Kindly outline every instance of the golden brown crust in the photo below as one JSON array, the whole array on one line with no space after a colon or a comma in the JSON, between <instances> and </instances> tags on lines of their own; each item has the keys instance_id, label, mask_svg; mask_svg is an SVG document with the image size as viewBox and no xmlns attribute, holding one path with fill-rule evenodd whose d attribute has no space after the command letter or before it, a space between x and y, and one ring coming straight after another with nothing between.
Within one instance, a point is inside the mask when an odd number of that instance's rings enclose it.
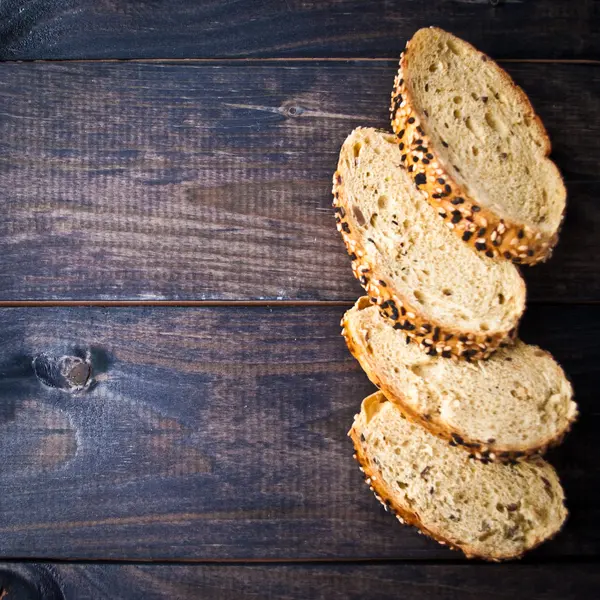
<instances>
[{"instance_id":1,"label":"golden brown crust","mask_svg":"<svg viewBox=\"0 0 600 600\"><path fill-rule=\"evenodd\" d=\"M392 288L392 283L369 262L362 246L360 237L354 234L346 218L349 208L345 202L343 177L337 170L333 178L333 204L336 215L336 227L341 234L352 261L352 270L354 275L366 291L372 302L378 305L383 315L394 322L394 329L403 330L408 340L418 343L429 355L438 355L448 358L471 360L478 360L487 358L500 346L511 344L517 336L517 325L508 331L500 331L481 333L468 332L444 326L423 317L409 301ZM524 283L521 279L521 284L524 293Z\"/></svg>"},{"instance_id":2,"label":"golden brown crust","mask_svg":"<svg viewBox=\"0 0 600 600\"><path fill-rule=\"evenodd\" d=\"M390 109L392 128L398 137L403 159L418 188L426 193L427 198L452 230L470 246L492 258L503 257L519 264L534 265L549 258L558 238L558 230L551 235L524 225L502 218L479 204L462 188L442 165L437 152L426 132L426 117L417 113L409 90L403 76L410 54L408 41L405 52L401 54L399 70L395 80ZM551 149L550 141L539 117L535 112L525 92L513 82L509 75L498 66L501 74L521 99L524 110L538 126L546 145L541 149L544 157L548 157ZM481 52L485 60L492 60Z\"/></svg>"},{"instance_id":3,"label":"golden brown crust","mask_svg":"<svg viewBox=\"0 0 600 600\"><path fill-rule=\"evenodd\" d=\"M467 545L462 546L456 544L441 534L427 527L420 519L418 514L401 505L394 501L394 495L384 482L376 465L372 464L364 451L360 433L354 423L348 434L352 441L355 449L354 457L357 461L367 484L379 502L403 524L407 524L415 527L421 532L443 545L447 545L451 549L463 552L468 559L477 558L491 562L499 562L518 559L522 558L525 552L532 550L556 535L558 531L548 538L540 540L529 548L520 553L512 555L499 555L495 556L479 554Z\"/></svg>"},{"instance_id":4,"label":"golden brown crust","mask_svg":"<svg viewBox=\"0 0 600 600\"><path fill-rule=\"evenodd\" d=\"M342 328L342 334L351 353L359 363L372 383L380 389L389 400L393 402L408 420L423 427L432 434L448 442L450 446L457 446L468 452L470 457L485 463L492 462L512 463L542 455L550 448L560 444L571 428L574 421L569 422L565 429L556 436L532 448L513 448L499 446L467 437L462 432L454 431L437 421L435 416L421 414L412 409L403 396L394 393L380 378L370 364L363 349L358 346L350 334L345 315L341 322Z\"/></svg>"}]
</instances>

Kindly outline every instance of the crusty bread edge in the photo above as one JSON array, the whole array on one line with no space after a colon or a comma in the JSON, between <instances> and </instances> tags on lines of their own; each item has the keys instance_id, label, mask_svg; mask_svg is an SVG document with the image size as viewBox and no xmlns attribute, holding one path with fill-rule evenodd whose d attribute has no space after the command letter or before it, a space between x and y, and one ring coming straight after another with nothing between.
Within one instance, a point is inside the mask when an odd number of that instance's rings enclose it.
<instances>
[{"instance_id":1,"label":"crusty bread edge","mask_svg":"<svg viewBox=\"0 0 600 600\"><path fill-rule=\"evenodd\" d=\"M557 242L560 228L564 219L564 210L557 230L551 235L501 217L476 202L455 180L440 162L439 156L422 126L427 120L426 115L418 114L403 76L407 63L410 59L410 39L406 46L406 50L401 54L399 70L394 82L390 111L393 131L398 135L400 147L404 157L417 157L419 162L410 162L408 168L418 188L426 193L428 199L448 225L460 238L474 248L490 257L503 257L519 264L534 265L548 258ZM482 56L482 60L492 62L498 69L506 84L512 88L522 103L524 112L536 123L545 142L545 147L541 148L542 158L554 166L566 197L564 181L555 163L548 158L551 150L550 140L544 127L525 93L497 63L465 41L460 40ZM424 157L429 162L423 163Z\"/></svg>"},{"instance_id":2,"label":"crusty bread edge","mask_svg":"<svg viewBox=\"0 0 600 600\"><path fill-rule=\"evenodd\" d=\"M359 237L354 235L346 218L349 209L344 192L344 184L342 175L338 169L333 176L333 204L336 215L336 226L342 237L352 261L352 272L369 296L372 302L377 304L385 317L393 321L396 327L403 330L410 340L420 344L423 350L433 355L439 355L449 358L476 360L487 358L500 346L510 344L516 338L518 323L522 313L515 319L514 326L506 331L493 331L482 333L476 333L443 326L423 317L415 307L403 296L391 287L391 283L368 261ZM525 284L520 276L521 293L525 296Z\"/></svg>"},{"instance_id":3,"label":"crusty bread edge","mask_svg":"<svg viewBox=\"0 0 600 600\"><path fill-rule=\"evenodd\" d=\"M442 545L446 545L453 550L461 551L469 559L480 559L490 562L498 562L521 559L526 553L555 537L562 529L568 517L568 512L565 507L566 514L562 524L552 535L545 538L536 540L531 546L516 554L485 555L478 553L468 546L459 546L438 532L426 526L420 519L418 514L395 502L393 493L384 482L377 467L373 465L364 452L361 440L361 433L357 427L357 418L354 422L348 434L353 444L355 450L354 457L357 461L366 483L387 512L391 512L401 523L416 527L418 531L428 536ZM370 397L382 392L377 392Z\"/></svg>"},{"instance_id":4,"label":"crusty bread edge","mask_svg":"<svg viewBox=\"0 0 600 600\"><path fill-rule=\"evenodd\" d=\"M393 392L383 379L379 377L377 373L361 343L354 338L347 323L347 315L351 311L347 311L341 322L343 336L350 352L358 362L371 382L381 390L387 398L395 404L408 420L423 427L433 435L449 442L450 446L457 446L468 452L472 458L485 462L498 462L509 463L543 455L549 448L559 445L570 430L578 415L568 422L564 429L551 438L544 440L539 444L533 447L501 447L466 436L462 432L454 430L431 417L419 413L410 407L403 396ZM359 302L367 300L364 296Z\"/></svg>"}]
</instances>

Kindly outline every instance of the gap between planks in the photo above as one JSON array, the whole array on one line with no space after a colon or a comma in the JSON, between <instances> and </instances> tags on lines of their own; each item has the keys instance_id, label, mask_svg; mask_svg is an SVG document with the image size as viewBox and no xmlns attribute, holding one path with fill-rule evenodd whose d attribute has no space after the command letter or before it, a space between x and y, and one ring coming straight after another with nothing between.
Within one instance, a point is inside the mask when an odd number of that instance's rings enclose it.
<instances>
[{"instance_id":1,"label":"gap between planks","mask_svg":"<svg viewBox=\"0 0 600 600\"><path fill-rule=\"evenodd\" d=\"M251 57L175 58L116 58L112 59L100 58L56 59L34 59L0 60L0 64L21 63L148 63L198 64L249 63L261 63L266 64L271 63L336 62L340 63L363 62L376 62L380 63L397 62L402 48L398 53L398 57L276 57ZM496 60L500 63L539 63L543 64L600 65L600 60L596 59L531 59L506 58Z\"/></svg>"},{"instance_id":2,"label":"gap between planks","mask_svg":"<svg viewBox=\"0 0 600 600\"><path fill-rule=\"evenodd\" d=\"M198 308L207 307L352 307L356 300L337 300L333 301L323 300L193 300L120 300L116 301L96 300L28 300L26 301L0 301L0 308L44 308L77 307L104 307L108 308L137 307L194 307ZM583 300L579 301L561 300L538 300L527 303L530 305L557 306L593 306L600 305L600 300Z\"/></svg>"},{"instance_id":3,"label":"gap between planks","mask_svg":"<svg viewBox=\"0 0 600 600\"><path fill-rule=\"evenodd\" d=\"M363 566L374 565L381 566L406 565L463 566L467 567L475 565L486 566L496 569L497 563L474 559L460 558L451 559L431 558L399 559L381 558L312 558L234 559L126 559L101 559L53 558L49 557L37 558L22 558L0 557L0 564L34 564L47 563L77 565L133 565L180 566L193 565L256 566L265 565L270 566L309 565L342 565L349 564ZM562 557L536 558L532 559L527 557L502 563L507 566L518 566L586 564L596 565L600 563L600 557L589 556L581 557L562 556Z\"/></svg>"}]
</instances>

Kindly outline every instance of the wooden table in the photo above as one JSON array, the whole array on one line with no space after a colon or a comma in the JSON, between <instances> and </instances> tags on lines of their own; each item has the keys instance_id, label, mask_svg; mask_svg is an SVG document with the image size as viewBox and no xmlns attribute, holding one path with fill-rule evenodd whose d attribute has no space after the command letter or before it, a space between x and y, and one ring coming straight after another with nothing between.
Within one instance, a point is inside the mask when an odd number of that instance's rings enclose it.
<instances>
[{"instance_id":1,"label":"wooden table","mask_svg":"<svg viewBox=\"0 0 600 600\"><path fill-rule=\"evenodd\" d=\"M592 0L485 1L277 0L227 2L184 0L0 0L0 371L0 598L16 599L283 598L289 599L442 598L592 598L600 596L600 412L598 408L600 309L600 200L600 4ZM554 155L568 182L569 208L560 244L549 264L525 271L530 299L522 336L551 350L572 377L582 417L564 445L550 454L564 481L572 517L562 534L517 564L493 565L471 562L397 524L378 505L361 480L346 433L362 398L374 389L345 348L339 329L340 317L360 293L334 225L329 184L341 142L356 125L387 127L388 101L399 52L416 28L432 24L448 28L498 59L531 96L554 141ZM71 379L58 358L78 357Z\"/></svg>"}]
</instances>

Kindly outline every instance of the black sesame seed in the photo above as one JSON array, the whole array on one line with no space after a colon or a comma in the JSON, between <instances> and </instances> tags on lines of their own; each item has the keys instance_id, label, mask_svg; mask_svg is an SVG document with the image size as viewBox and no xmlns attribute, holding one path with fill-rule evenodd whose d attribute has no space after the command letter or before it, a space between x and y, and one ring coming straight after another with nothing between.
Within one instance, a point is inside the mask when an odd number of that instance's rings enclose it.
<instances>
[{"instance_id":1,"label":"black sesame seed","mask_svg":"<svg viewBox=\"0 0 600 600\"><path fill-rule=\"evenodd\" d=\"M343 222L341 226L343 231L347 233L350 233L350 228L347 222Z\"/></svg>"},{"instance_id":2,"label":"black sesame seed","mask_svg":"<svg viewBox=\"0 0 600 600\"><path fill-rule=\"evenodd\" d=\"M412 165L410 165L407 170L409 171L407 172L412 172L414 168L414 166Z\"/></svg>"},{"instance_id":3,"label":"black sesame seed","mask_svg":"<svg viewBox=\"0 0 600 600\"><path fill-rule=\"evenodd\" d=\"M443 146L447 148L449 147L448 143L443 140L441 142Z\"/></svg>"},{"instance_id":4,"label":"black sesame seed","mask_svg":"<svg viewBox=\"0 0 600 600\"><path fill-rule=\"evenodd\" d=\"M435 326L432 339L435 342L439 341L440 337L440 328Z\"/></svg>"},{"instance_id":5,"label":"black sesame seed","mask_svg":"<svg viewBox=\"0 0 600 600\"><path fill-rule=\"evenodd\" d=\"M394 324L393 327L395 330L403 330L404 328L401 322L398 322Z\"/></svg>"},{"instance_id":6,"label":"black sesame seed","mask_svg":"<svg viewBox=\"0 0 600 600\"><path fill-rule=\"evenodd\" d=\"M420 125L418 126L416 127L418 128L416 128L419 134L424 136L425 135L424 131Z\"/></svg>"},{"instance_id":7,"label":"black sesame seed","mask_svg":"<svg viewBox=\"0 0 600 600\"><path fill-rule=\"evenodd\" d=\"M478 233L478 237L482 237L486 232L486 228L484 227L483 227L479 229Z\"/></svg>"},{"instance_id":8,"label":"black sesame seed","mask_svg":"<svg viewBox=\"0 0 600 600\"><path fill-rule=\"evenodd\" d=\"M473 233L469 231L465 231L462 237L463 241L468 242L471 238L473 234Z\"/></svg>"},{"instance_id":9,"label":"black sesame seed","mask_svg":"<svg viewBox=\"0 0 600 600\"><path fill-rule=\"evenodd\" d=\"M437 351L435 347L431 347L427 353L427 354L431 356L435 356L437 355Z\"/></svg>"},{"instance_id":10,"label":"black sesame seed","mask_svg":"<svg viewBox=\"0 0 600 600\"><path fill-rule=\"evenodd\" d=\"M467 336L460 336L459 338L459 342L460 341L464 343L468 341L468 340Z\"/></svg>"},{"instance_id":11,"label":"black sesame seed","mask_svg":"<svg viewBox=\"0 0 600 600\"><path fill-rule=\"evenodd\" d=\"M423 152L427 152L427 148L422 145L417 145L416 148L417 151Z\"/></svg>"},{"instance_id":12,"label":"black sesame seed","mask_svg":"<svg viewBox=\"0 0 600 600\"><path fill-rule=\"evenodd\" d=\"M443 197L443 194L439 193L434 193L436 194L432 194L432 198L437 199L439 199Z\"/></svg>"},{"instance_id":13,"label":"black sesame seed","mask_svg":"<svg viewBox=\"0 0 600 600\"><path fill-rule=\"evenodd\" d=\"M454 205L459 205L465 203L464 198L460 197L456 197L450 202Z\"/></svg>"},{"instance_id":14,"label":"black sesame seed","mask_svg":"<svg viewBox=\"0 0 600 600\"><path fill-rule=\"evenodd\" d=\"M481 210L479 206L475 205L474 204L471 208L472 211L475 212L479 212Z\"/></svg>"},{"instance_id":15,"label":"black sesame seed","mask_svg":"<svg viewBox=\"0 0 600 600\"><path fill-rule=\"evenodd\" d=\"M362 443L366 442L366 438L365 438L364 434L361 433L360 438Z\"/></svg>"},{"instance_id":16,"label":"black sesame seed","mask_svg":"<svg viewBox=\"0 0 600 600\"><path fill-rule=\"evenodd\" d=\"M532 257L534 255L534 251L531 249L527 251L527 255L530 257Z\"/></svg>"},{"instance_id":17,"label":"black sesame seed","mask_svg":"<svg viewBox=\"0 0 600 600\"><path fill-rule=\"evenodd\" d=\"M447 334L445 337L445 341L447 341L451 340L454 336L453 334Z\"/></svg>"},{"instance_id":18,"label":"black sesame seed","mask_svg":"<svg viewBox=\"0 0 600 600\"><path fill-rule=\"evenodd\" d=\"M449 184L445 184L444 189L447 194L451 193L452 189L450 185Z\"/></svg>"},{"instance_id":19,"label":"black sesame seed","mask_svg":"<svg viewBox=\"0 0 600 600\"><path fill-rule=\"evenodd\" d=\"M398 137L401 138L404 136L405 130L403 129L399 132Z\"/></svg>"},{"instance_id":20,"label":"black sesame seed","mask_svg":"<svg viewBox=\"0 0 600 600\"><path fill-rule=\"evenodd\" d=\"M421 185L426 183L426 178L425 174L421 173L420 173L415 176L415 182L417 186Z\"/></svg>"},{"instance_id":21,"label":"black sesame seed","mask_svg":"<svg viewBox=\"0 0 600 600\"><path fill-rule=\"evenodd\" d=\"M359 278L359 282L364 286L365 284L366 286L368 282L368 278L364 275Z\"/></svg>"},{"instance_id":22,"label":"black sesame seed","mask_svg":"<svg viewBox=\"0 0 600 600\"><path fill-rule=\"evenodd\" d=\"M487 257L492 258L494 257L494 254L492 250L487 250L485 254L486 254Z\"/></svg>"},{"instance_id":23,"label":"black sesame seed","mask_svg":"<svg viewBox=\"0 0 600 600\"><path fill-rule=\"evenodd\" d=\"M434 154L428 153L427 152L426 157L430 160L432 160L434 158L433 155Z\"/></svg>"},{"instance_id":24,"label":"black sesame seed","mask_svg":"<svg viewBox=\"0 0 600 600\"><path fill-rule=\"evenodd\" d=\"M415 122L415 118L414 117L410 117L408 120L409 125L410 124L413 124Z\"/></svg>"},{"instance_id":25,"label":"black sesame seed","mask_svg":"<svg viewBox=\"0 0 600 600\"><path fill-rule=\"evenodd\" d=\"M404 144L405 143L401 142L399 144L399 149L402 151L404 148Z\"/></svg>"},{"instance_id":26,"label":"black sesame seed","mask_svg":"<svg viewBox=\"0 0 600 600\"><path fill-rule=\"evenodd\" d=\"M462 437L459 435L455 433L452 433L452 438L457 444L464 445L464 441Z\"/></svg>"},{"instance_id":27,"label":"black sesame seed","mask_svg":"<svg viewBox=\"0 0 600 600\"><path fill-rule=\"evenodd\" d=\"M430 160L426 158L423 158L422 161L423 164L429 164L430 162Z\"/></svg>"},{"instance_id":28,"label":"black sesame seed","mask_svg":"<svg viewBox=\"0 0 600 600\"><path fill-rule=\"evenodd\" d=\"M438 184L443 185L445 184L445 180L442 178L438 178L437 181Z\"/></svg>"},{"instance_id":29,"label":"black sesame seed","mask_svg":"<svg viewBox=\"0 0 600 600\"><path fill-rule=\"evenodd\" d=\"M415 155L413 157L413 162L415 162L415 163L419 161L419 157Z\"/></svg>"},{"instance_id":30,"label":"black sesame seed","mask_svg":"<svg viewBox=\"0 0 600 600\"><path fill-rule=\"evenodd\" d=\"M447 217L447 213L445 212L440 212L439 215L440 216L444 219Z\"/></svg>"},{"instance_id":31,"label":"black sesame seed","mask_svg":"<svg viewBox=\"0 0 600 600\"><path fill-rule=\"evenodd\" d=\"M414 143L418 145L422 144L423 140L421 139L417 139Z\"/></svg>"},{"instance_id":32,"label":"black sesame seed","mask_svg":"<svg viewBox=\"0 0 600 600\"><path fill-rule=\"evenodd\" d=\"M401 156L401 160L402 162L406 161L407 156L408 155L404 154L402 155Z\"/></svg>"},{"instance_id":33,"label":"black sesame seed","mask_svg":"<svg viewBox=\"0 0 600 600\"><path fill-rule=\"evenodd\" d=\"M387 309L391 301L387 300L380 305L381 309Z\"/></svg>"},{"instance_id":34,"label":"black sesame seed","mask_svg":"<svg viewBox=\"0 0 600 600\"><path fill-rule=\"evenodd\" d=\"M476 250L485 251L487 248L486 244L483 242L476 242L475 245Z\"/></svg>"},{"instance_id":35,"label":"black sesame seed","mask_svg":"<svg viewBox=\"0 0 600 600\"><path fill-rule=\"evenodd\" d=\"M510 252L506 251L503 254L504 258L509 259L511 259L511 255Z\"/></svg>"},{"instance_id":36,"label":"black sesame seed","mask_svg":"<svg viewBox=\"0 0 600 600\"><path fill-rule=\"evenodd\" d=\"M338 185L342 183L342 178L340 174L337 174L337 176L336 180Z\"/></svg>"},{"instance_id":37,"label":"black sesame seed","mask_svg":"<svg viewBox=\"0 0 600 600\"><path fill-rule=\"evenodd\" d=\"M405 316L407 311L406 310L404 307L401 307L400 310L402 316Z\"/></svg>"},{"instance_id":38,"label":"black sesame seed","mask_svg":"<svg viewBox=\"0 0 600 600\"><path fill-rule=\"evenodd\" d=\"M461 221L462 217L461 211L455 210L451 212L452 216L451 222L455 224Z\"/></svg>"},{"instance_id":39,"label":"black sesame seed","mask_svg":"<svg viewBox=\"0 0 600 600\"><path fill-rule=\"evenodd\" d=\"M416 328L416 326L408 321L405 321L404 324L406 330L411 331L415 330Z\"/></svg>"},{"instance_id":40,"label":"black sesame seed","mask_svg":"<svg viewBox=\"0 0 600 600\"><path fill-rule=\"evenodd\" d=\"M340 214L341 217L344 218L346 214L345 209L342 207L335 207L334 211Z\"/></svg>"},{"instance_id":41,"label":"black sesame seed","mask_svg":"<svg viewBox=\"0 0 600 600\"><path fill-rule=\"evenodd\" d=\"M385 281L381 280L379 280L379 284L384 287L387 287L387 283Z\"/></svg>"},{"instance_id":42,"label":"black sesame seed","mask_svg":"<svg viewBox=\"0 0 600 600\"><path fill-rule=\"evenodd\" d=\"M351 253L349 256L351 261L353 261L357 259L357 255L355 253Z\"/></svg>"},{"instance_id":43,"label":"black sesame seed","mask_svg":"<svg viewBox=\"0 0 600 600\"><path fill-rule=\"evenodd\" d=\"M421 326L423 330L427 333L429 333L432 331L432 327L430 324L426 323Z\"/></svg>"},{"instance_id":44,"label":"black sesame seed","mask_svg":"<svg viewBox=\"0 0 600 600\"><path fill-rule=\"evenodd\" d=\"M410 345L411 339L408 335L406 338L406 342L407 346L409 343Z\"/></svg>"},{"instance_id":45,"label":"black sesame seed","mask_svg":"<svg viewBox=\"0 0 600 600\"><path fill-rule=\"evenodd\" d=\"M518 234L518 238L521 239L525 236L524 230L519 230Z\"/></svg>"},{"instance_id":46,"label":"black sesame seed","mask_svg":"<svg viewBox=\"0 0 600 600\"><path fill-rule=\"evenodd\" d=\"M441 354L442 357L447 358L451 358L451 352L449 351L443 351Z\"/></svg>"},{"instance_id":47,"label":"black sesame seed","mask_svg":"<svg viewBox=\"0 0 600 600\"><path fill-rule=\"evenodd\" d=\"M375 304L377 304L378 301L377 298L373 297L370 297L370 301Z\"/></svg>"}]
</instances>

